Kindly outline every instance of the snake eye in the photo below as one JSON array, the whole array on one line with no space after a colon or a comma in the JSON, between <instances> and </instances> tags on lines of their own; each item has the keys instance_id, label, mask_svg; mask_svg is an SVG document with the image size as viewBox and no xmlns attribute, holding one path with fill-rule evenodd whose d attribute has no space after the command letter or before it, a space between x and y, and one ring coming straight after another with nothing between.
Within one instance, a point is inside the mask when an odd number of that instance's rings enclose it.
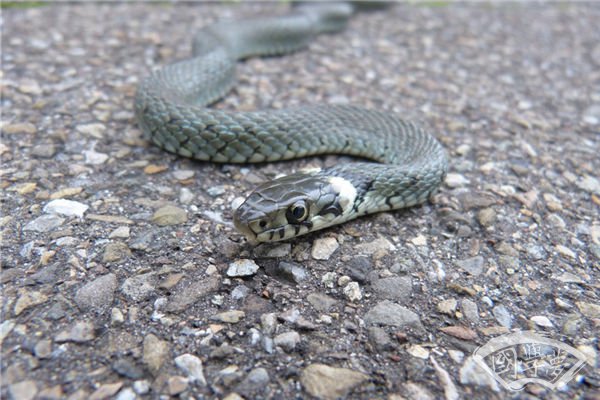
<instances>
[{"instance_id":1,"label":"snake eye","mask_svg":"<svg viewBox=\"0 0 600 400\"><path fill-rule=\"evenodd\" d=\"M293 223L297 223L301 222L306 219L308 215L308 211L306 206L304 202L296 202L287 209L286 216L288 222Z\"/></svg>"},{"instance_id":2,"label":"snake eye","mask_svg":"<svg viewBox=\"0 0 600 400\"><path fill-rule=\"evenodd\" d=\"M265 220L261 220L259 221L259 225L261 228L265 228L267 225L267 221Z\"/></svg>"}]
</instances>

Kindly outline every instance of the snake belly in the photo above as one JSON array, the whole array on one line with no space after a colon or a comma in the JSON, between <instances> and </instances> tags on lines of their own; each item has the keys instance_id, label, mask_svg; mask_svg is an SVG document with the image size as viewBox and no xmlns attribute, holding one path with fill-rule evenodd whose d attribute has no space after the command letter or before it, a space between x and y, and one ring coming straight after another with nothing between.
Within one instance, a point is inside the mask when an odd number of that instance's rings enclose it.
<instances>
[{"instance_id":1,"label":"snake belly","mask_svg":"<svg viewBox=\"0 0 600 400\"><path fill-rule=\"evenodd\" d=\"M234 84L236 62L249 56L285 54L306 47L317 34L342 30L355 10L353 5L320 3L293 8L288 15L231 22L220 22L202 29L194 38L193 57L166 66L140 82L135 99L136 118L144 133L152 142L166 151L199 160L221 163L263 163L326 154L344 154L369 159L376 162L354 162L323 169L300 172L267 182L257 187L234 213L234 226L252 242L264 242L284 240L347 221L366 214L412 206L424 202L439 186L445 177L447 169L446 155L439 142L419 126L392 113L346 105L313 105L299 108L244 112L223 111L206 107L225 95Z\"/></svg>"}]
</instances>

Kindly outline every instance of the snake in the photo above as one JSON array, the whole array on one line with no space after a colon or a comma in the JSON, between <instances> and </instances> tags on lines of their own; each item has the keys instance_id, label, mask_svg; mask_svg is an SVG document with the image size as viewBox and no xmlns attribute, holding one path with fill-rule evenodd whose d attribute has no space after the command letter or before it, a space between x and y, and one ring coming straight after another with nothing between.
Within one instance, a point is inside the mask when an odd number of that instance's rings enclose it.
<instances>
[{"instance_id":1,"label":"snake","mask_svg":"<svg viewBox=\"0 0 600 400\"><path fill-rule=\"evenodd\" d=\"M329 154L349 155L360 159L327 167L303 170L265 182L254 189L233 213L233 225L250 243L271 242L286 240L318 230L340 224L364 215L422 204L437 190L445 178L448 167L446 153L439 141L417 124L391 112L348 105L315 104L292 108L249 111L228 111L209 107L227 94L234 85L236 64L250 57L283 55L306 48L317 35L340 32L360 7L360 3L314 3L296 5L285 15L251 18L238 21L219 21L202 28L194 35L192 56L160 68L139 82L135 97L135 116L146 138L165 151L201 161L238 164L263 163Z\"/></svg>"}]
</instances>

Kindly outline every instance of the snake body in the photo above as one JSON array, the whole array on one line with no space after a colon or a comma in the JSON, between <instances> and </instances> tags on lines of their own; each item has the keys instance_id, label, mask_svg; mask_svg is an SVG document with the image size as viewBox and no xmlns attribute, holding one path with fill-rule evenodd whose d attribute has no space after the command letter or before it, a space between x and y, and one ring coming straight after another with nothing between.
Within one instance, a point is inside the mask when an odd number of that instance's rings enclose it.
<instances>
[{"instance_id":1,"label":"snake body","mask_svg":"<svg viewBox=\"0 0 600 400\"><path fill-rule=\"evenodd\" d=\"M447 169L445 152L439 143L420 127L391 113L344 105L317 105L300 108L234 113L206 107L226 94L234 84L236 61L255 55L277 55L291 52L307 46L316 34L341 30L355 10L351 4L321 4L296 7L286 16L217 23L201 30L195 39L193 57L162 68L141 82L136 93L135 109L138 122L147 137L158 146L170 152L199 160L223 163L252 163L278 161L323 154L344 154L366 158L377 162L355 162L324 169L300 172L267 182L255 189L234 213L234 225L252 242L279 241L344 222L362 215L407 207L424 202L444 179Z\"/></svg>"}]
</instances>

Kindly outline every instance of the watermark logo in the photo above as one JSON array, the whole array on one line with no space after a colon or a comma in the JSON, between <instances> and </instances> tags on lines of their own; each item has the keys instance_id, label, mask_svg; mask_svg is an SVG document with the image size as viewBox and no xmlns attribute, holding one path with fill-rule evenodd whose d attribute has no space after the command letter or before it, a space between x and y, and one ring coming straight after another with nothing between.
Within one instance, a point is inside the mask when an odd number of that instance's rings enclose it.
<instances>
[{"instance_id":1,"label":"watermark logo","mask_svg":"<svg viewBox=\"0 0 600 400\"><path fill-rule=\"evenodd\" d=\"M474 360L508 390L522 390L527 383L534 383L543 385L553 390L568 383L587 361L586 357L582 352L562 342L548 338L541 333L533 331L521 331L504 335L494 338L476 350L473 355Z\"/></svg>"}]
</instances>

